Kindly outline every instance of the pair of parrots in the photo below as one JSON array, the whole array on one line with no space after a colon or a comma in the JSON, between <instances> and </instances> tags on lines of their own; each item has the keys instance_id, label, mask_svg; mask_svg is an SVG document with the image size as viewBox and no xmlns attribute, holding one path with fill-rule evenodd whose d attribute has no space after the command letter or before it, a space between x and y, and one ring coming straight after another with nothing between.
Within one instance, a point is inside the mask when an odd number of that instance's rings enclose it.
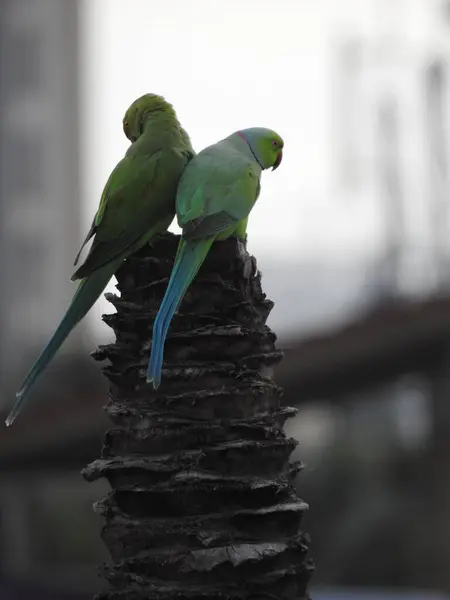
<instances>
[{"instance_id":1,"label":"pair of parrots","mask_svg":"<svg viewBox=\"0 0 450 600\"><path fill-rule=\"evenodd\" d=\"M76 324L83 318L97 300L123 260L167 229L176 213L182 235L168 286L154 324L150 359L147 374L147 381L152 382L155 389L160 385L165 341L171 320L214 241L234 235L244 237L249 214L260 192L261 170L278 167L282 159L283 140L276 132L265 128L251 128L238 131L195 155L188 135L179 122L172 106L159 95L146 94L135 101L128 109L123 120L124 134L132 142L125 155L112 172L105 186L96 215L75 261L75 266L84 247L93 237L93 242L85 260L71 278L80 282L69 307L56 331L30 371L16 397L16 402L6 420L7 426L13 423L28 397L32 387Z\"/></svg>"}]
</instances>

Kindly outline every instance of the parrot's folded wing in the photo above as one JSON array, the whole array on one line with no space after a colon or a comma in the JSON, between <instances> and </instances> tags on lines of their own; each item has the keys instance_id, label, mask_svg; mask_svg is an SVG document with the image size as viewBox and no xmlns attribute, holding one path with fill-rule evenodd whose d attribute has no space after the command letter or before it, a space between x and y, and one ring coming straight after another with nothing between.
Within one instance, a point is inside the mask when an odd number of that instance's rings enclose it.
<instances>
[{"instance_id":1,"label":"parrot's folded wing","mask_svg":"<svg viewBox=\"0 0 450 600\"><path fill-rule=\"evenodd\" d=\"M242 160L220 161L217 157L199 156L199 160L193 161L187 168L180 183L177 204L178 223L183 230L183 237L187 240L194 240L218 234L247 217L259 194L260 186L258 174L246 160Z\"/></svg>"},{"instance_id":2,"label":"parrot's folded wing","mask_svg":"<svg viewBox=\"0 0 450 600\"><path fill-rule=\"evenodd\" d=\"M113 171L105 187L100 207L95 219L95 238L85 262L81 265L72 277L72 280L84 278L120 255L150 229L162 221L166 222L171 199L166 197L170 194L175 198L177 178L173 175L180 172L180 161L187 160L180 155L160 150L150 158L144 155L125 157ZM150 188L152 192L152 198L143 204L142 198L148 195ZM167 184L171 179L175 180L173 186ZM164 185L158 185L164 176ZM176 208L173 201L173 216ZM164 170L160 167L164 164Z\"/></svg>"},{"instance_id":3,"label":"parrot's folded wing","mask_svg":"<svg viewBox=\"0 0 450 600\"><path fill-rule=\"evenodd\" d=\"M76 266L83 250L86 245L95 234L96 230L96 218L95 216L92 224L87 235L82 244L75 258L73 265Z\"/></svg>"},{"instance_id":4,"label":"parrot's folded wing","mask_svg":"<svg viewBox=\"0 0 450 600\"><path fill-rule=\"evenodd\" d=\"M222 232L231 225L236 224L237 220L234 216L224 211L217 212L219 213L212 214L187 222L183 228L183 237L187 240L194 240L199 239Z\"/></svg>"},{"instance_id":5,"label":"parrot's folded wing","mask_svg":"<svg viewBox=\"0 0 450 600\"><path fill-rule=\"evenodd\" d=\"M74 266L76 266L79 260L81 254L83 250L86 245L95 234L98 226L102 219L105 209L107 203L108 195L108 184L112 183L112 174L110 179L107 183L104 190L100 201L98 210L94 217L92 224L85 239L82 244L80 249L76 256L74 263ZM117 165L116 169L118 168L122 161ZM122 171L124 167L121 167L120 169L121 173ZM120 172L119 174L115 176L120 176Z\"/></svg>"}]
</instances>

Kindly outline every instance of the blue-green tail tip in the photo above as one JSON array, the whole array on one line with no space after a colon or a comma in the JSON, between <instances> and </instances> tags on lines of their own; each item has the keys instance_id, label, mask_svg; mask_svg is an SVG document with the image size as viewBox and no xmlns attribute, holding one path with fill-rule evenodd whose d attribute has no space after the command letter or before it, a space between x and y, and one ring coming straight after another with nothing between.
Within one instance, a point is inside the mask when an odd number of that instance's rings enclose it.
<instances>
[{"instance_id":1,"label":"blue-green tail tip","mask_svg":"<svg viewBox=\"0 0 450 600\"><path fill-rule=\"evenodd\" d=\"M20 391L16 393L16 402L12 409L5 420L5 423L7 427L11 426L14 422L19 414L22 402L21 402L25 392L25 390L20 390Z\"/></svg>"},{"instance_id":2,"label":"blue-green tail tip","mask_svg":"<svg viewBox=\"0 0 450 600\"><path fill-rule=\"evenodd\" d=\"M156 377L149 369L146 376L146 381L148 384L153 383L153 387L156 391L159 387L161 382L161 378L160 377Z\"/></svg>"},{"instance_id":3,"label":"blue-green tail tip","mask_svg":"<svg viewBox=\"0 0 450 600\"><path fill-rule=\"evenodd\" d=\"M147 374L146 381L149 385L151 383L153 384L153 388L156 390L159 388L160 384L160 382L151 375Z\"/></svg>"}]
</instances>

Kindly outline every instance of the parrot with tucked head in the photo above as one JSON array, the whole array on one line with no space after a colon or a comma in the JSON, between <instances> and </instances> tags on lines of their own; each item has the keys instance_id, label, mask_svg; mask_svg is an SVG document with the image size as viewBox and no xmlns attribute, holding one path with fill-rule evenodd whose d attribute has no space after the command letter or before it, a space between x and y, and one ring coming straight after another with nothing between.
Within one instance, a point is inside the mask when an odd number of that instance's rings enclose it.
<instances>
[{"instance_id":1,"label":"parrot with tucked head","mask_svg":"<svg viewBox=\"0 0 450 600\"><path fill-rule=\"evenodd\" d=\"M187 166L179 182L176 199L177 218L182 234L167 289L154 322L151 350L147 373L147 382L152 382L155 389L159 387L161 380L164 346L170 323L188 288L206 257L211 245L217 240L223 240L232 235L244 237L248 216L260 193L260 178L263 169L276 169L282 161L283 140L275 131L263 128L251 128L235 132L223 140L201 151Z\"/></svg>"},{"instance_id":2,"label":"parrot with tucked head","mask_svg":"<svg viewBox=\"0 0 450 600\"><path fill-rule=\"evenodd\" d=\"M72 276L72 280L81 280L67 311L56 331L29 372L16 396L16 401L6 420L8 426L13 423L28 397L31 388L77 323L82 319L95 303L116 271L125 259L159 234L165 232L175 216L175 201L178 182L185 167L194 155L189 136L180 125L173 107L160 96L153 94L146 94L135 101L128 109L123 120L123 131L131 143L124 157L113 170L104 188L98 209L90 229L75 260L76 265L86 244L93 238L92 245L85 260Z\"/></svg>"}]
</instances>

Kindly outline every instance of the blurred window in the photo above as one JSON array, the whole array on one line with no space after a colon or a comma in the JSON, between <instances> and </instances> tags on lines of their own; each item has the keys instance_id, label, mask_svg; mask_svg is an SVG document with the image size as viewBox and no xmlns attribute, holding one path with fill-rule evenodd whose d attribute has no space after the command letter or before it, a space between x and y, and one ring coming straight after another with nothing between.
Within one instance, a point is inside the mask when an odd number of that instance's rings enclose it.
<instances>
[{"instance_id":1,"label":"blurred window","mask_svg":"<svg viewBox=\"0 0 450 600\"><path fill-rule=\"evenodd\" d=\"M17 95L29 93L39 90L42 79L42 52L43 40L41 32L28 29L23 29L18 31L10 31L6 33L6 38L3 42L3 47L7 53L7 60L2 60L2 68L6 70L10 99L13 100Z\"/></svg>"},{"instance_id":2,"label":"blurred window","mask_svg":"<svg viewBox=\"0 0 450 600\"><path fill-rule=\"evenodd\" d=\"M337 53L338 62L336 72L337 79L336 86L336 111L337 139L339 146L338 152L339 168L339 175L342 185L348 189L356 189L360 183L361 175L361 157L360 153L361 125L360 118L362 62L362 42L357 39L350 39L341 44Z\"/></svg>"},{"instance_id":3,"label":"blurred window","mask_svg":"<svg viewBox=\"0 0 450 600\"><path fill-rule=\"evenodd\" d=\"M447 82L446 63L442 60L435 60L426 71L426 95L427 125L429 129L430 149L430 157L441 175L445 175L447 171L446 126L446 100Z\"/></svg>"},{"instance_id":4,"label":"blurred window","mask_svg":"<svg viewBox=\"0 0 450 600\"><path fill-rule=\"evenodd\" d=\"M380 270L378 276L379 285L378 294L380 300L393 297L397 294L400 281L402 253L404 245L405 217L403 197L400 148L401 144L399 120L399 109L397 99L390 94L380 99L377 109L377 176L380 195L380 206L382 210L384 233L384 257L380 264Z\"/></svg>"},{"instance_id":5,"label":"blurred window","mask_svg":"<svg viewBox=\"0 0 450 600\"><path fill-rule=\"evenodd\" d=\"M5 166L5 177L10 181L8 192L15 197L10 200L16 202L16 196L32 194L43 195L45 191L45 141L42 135L38 132L34 133L30 132L24 133L15 132L13 137L8 141L8 152L4 154Z\"/></svg>"},{"instance_id":6,"label":"blurred window","mask_svg":"<svg viewBox=\"0 0 450 600\"><path fill-rule=\"evenodd\" d=\"M447 118L447 87L448 83L447 70L447 63L442 59L435 59L425 71L425 97L426 101L425 112L427 166L429 179L428 198L433 235L434 258L440 285L449 281L447 255L448 239L449 197L448 172L448 160L447 141L449 133Z\"/></svg>"}]
</instances>

